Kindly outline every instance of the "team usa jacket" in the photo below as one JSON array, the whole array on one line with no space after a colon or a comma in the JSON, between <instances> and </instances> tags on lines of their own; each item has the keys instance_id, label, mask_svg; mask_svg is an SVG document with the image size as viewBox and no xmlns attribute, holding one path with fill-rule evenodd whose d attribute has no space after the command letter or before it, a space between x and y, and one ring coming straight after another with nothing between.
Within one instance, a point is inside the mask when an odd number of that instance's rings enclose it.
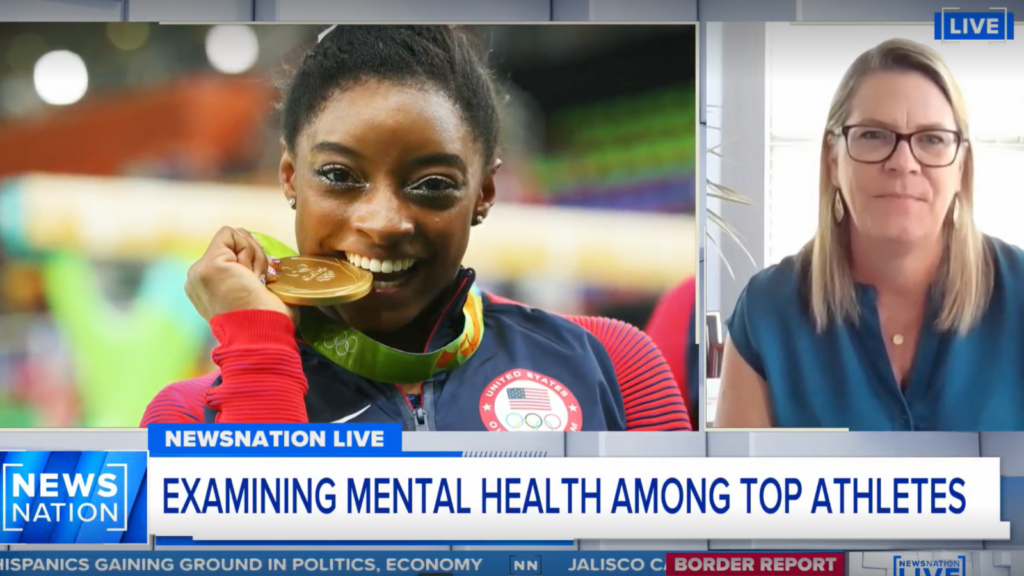
<instances>
[{"instance_id":1,"label":"team usa jacket","mask_svg":"<svg viewBox=\"0 0 1024 576\"><path fill-rule=\"evenodd\" d=\"M145 412L141 425L164 423L400 423L406 431L689 431L691 426L683 397L661 353L646 334L624 322L603 318L558 316L483 292L484 335L478 349L464 364L423 383L422 395L405 395L399 386L371 381L339 367L298 338L291 318L271 311L239 311L214 317L209 324L219 344L212 354L218 370L199 378L171 384L158 393ZM436 325L427 349L434 349L456 338L463 323L462 311L475 277L472 269L461 270L457 291Z\"/></svg>"}]
</instances>

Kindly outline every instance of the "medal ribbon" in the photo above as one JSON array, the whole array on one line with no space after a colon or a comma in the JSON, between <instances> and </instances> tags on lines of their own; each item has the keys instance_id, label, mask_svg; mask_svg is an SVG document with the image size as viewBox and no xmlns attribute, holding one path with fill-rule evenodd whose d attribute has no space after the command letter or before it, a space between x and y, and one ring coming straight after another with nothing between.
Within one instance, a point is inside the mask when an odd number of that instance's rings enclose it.
<instances>
[{"instance_id":1,"label":"medal ribbon","mask_svg":"<svg viewBox=\"0 0 1024 576\"><path fill-rule=\"evenodd\" d=\"M463 308L464 323L461 335L437 350L420 354L401 351L378 342L338 319L334 319L315 307L303 307L300 311L299 332L303 339L325 357L346 370L373 381L398 384L418 383L430 379L442 372L454 369L467 361L479 347L484 332L482 297L478 288L473 286ZM253 234L268 256L279 259L297 255L295 251L276 239L260 234Z\"/></svg>"}]
</instances>

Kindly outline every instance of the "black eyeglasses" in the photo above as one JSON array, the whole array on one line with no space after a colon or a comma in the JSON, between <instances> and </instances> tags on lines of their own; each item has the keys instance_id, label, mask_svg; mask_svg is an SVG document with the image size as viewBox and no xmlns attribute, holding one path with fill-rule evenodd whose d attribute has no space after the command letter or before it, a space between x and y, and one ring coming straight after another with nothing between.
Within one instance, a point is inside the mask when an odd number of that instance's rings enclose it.
<instances>
[{"instance_id":1,"label":"black eyeglasses","mask_svg":"<svg viewBox=\"0 0 1024 576\"><path fill-rule=\"evenodd\" d=\"M914 157L922 166L936 168L947 167L956 160L963 138L961 133L955 130L935 129L923 130L910 133L902 133L880 127L859 125L842 126L841 133L846 140L848 156L857 162L875 164L887 161L892 157L900 142L906 141Z\"/></svg>"}]
</instances>

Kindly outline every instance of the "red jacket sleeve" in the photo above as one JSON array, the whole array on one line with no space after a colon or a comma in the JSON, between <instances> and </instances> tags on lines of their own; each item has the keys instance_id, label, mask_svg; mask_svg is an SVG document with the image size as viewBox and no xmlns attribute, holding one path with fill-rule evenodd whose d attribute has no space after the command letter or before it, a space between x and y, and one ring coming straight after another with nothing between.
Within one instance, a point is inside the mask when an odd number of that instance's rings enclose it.
<instances>
[{"instance_id":1,"label":"red jacket sleeve","mask_svg":"<svg viewBox=\"0 0 1024 576\"><path fill-rule=\"evenodd\" d=\"M630 324L616 320L594 317L570 317L572 321L594 334L607 350L613 364L620 388L625 408L627 431L692 431L686 404L664 358L649 336Z\"/></svg>"},{"instance_id":2,"label":"red jacket sleeve","mask_svg":"<svg viewBox=\"0 0 1024 576\"><path fill-rule=\"evenodd\" d=\"M290 318L275 311L247 310L220 315L211 319L210 326L220 345L213 351L213 359L220 371L199 379L171 384L157 395L147 409L142 421L144 427L154 423L178 423L203 422L205 406L217 410L217 423L308 423L305 400L308 387L294 333L295 327ZM210 387L218 374L221 378L220 386Z\"/></svg>"},{"instance_id":3,"label":"red jacket sleeve","mask_svg":"<svg viewBox=\"0 0 1024 576\"><path fill-rule=\"evenodd\" d=\"M689 387L699 385L697 382L688 382L686 369L687 347L692 338L688 331L691 325L690 320L696 303L696 278L691 278L665 294L658 303L647 326L646 331L657 347L661 350L691 414L695 412L691 402L697 395L692 393Z\"/></svg>"},{"instance_id":4,"label":"red jacket sleeve","mask_svg":"<svg viewBox=\"0 0 1024 576\"><path fill-rule=\"evenodd\" d=\"M177 382L166 387L157 394L147 407L143 416L140 426L146 428L151 424L203 423L204 419L205 393L218 376L220 372L214 372L196 379Z\"/></svg>"}]
</instances>

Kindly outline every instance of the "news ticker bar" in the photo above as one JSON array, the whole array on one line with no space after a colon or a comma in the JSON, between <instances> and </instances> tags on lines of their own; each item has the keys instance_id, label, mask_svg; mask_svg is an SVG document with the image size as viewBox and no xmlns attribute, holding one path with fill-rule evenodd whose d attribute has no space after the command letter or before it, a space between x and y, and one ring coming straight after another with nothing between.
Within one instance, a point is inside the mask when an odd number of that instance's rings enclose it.
<instances>
[{"instance_id":1,"label":"news ticker bar","mask_svg":"<svg viewBox=\"0 0 1024 576\"><path fill-rule=\"evenodd\" d=\"M244 572L248 574L313 573L351 574L382 573L397 575L430 575L547 576L597 572L614 572L634 574L741 576L846 576L847 558L844 552L738 552L734 553L602 552L299 552L138 552L130 553L86 552L0 552L0 572L41 574L74 572L79 575L121 573L191 574L206 572ZM926 564L932 569L926 574L919 572L917 576L968 576L966 555L945 556L939 559L901 561L908 566ZM900 564L902 555L893 554L894 566Z\"/></svg>"}]
</instances>

